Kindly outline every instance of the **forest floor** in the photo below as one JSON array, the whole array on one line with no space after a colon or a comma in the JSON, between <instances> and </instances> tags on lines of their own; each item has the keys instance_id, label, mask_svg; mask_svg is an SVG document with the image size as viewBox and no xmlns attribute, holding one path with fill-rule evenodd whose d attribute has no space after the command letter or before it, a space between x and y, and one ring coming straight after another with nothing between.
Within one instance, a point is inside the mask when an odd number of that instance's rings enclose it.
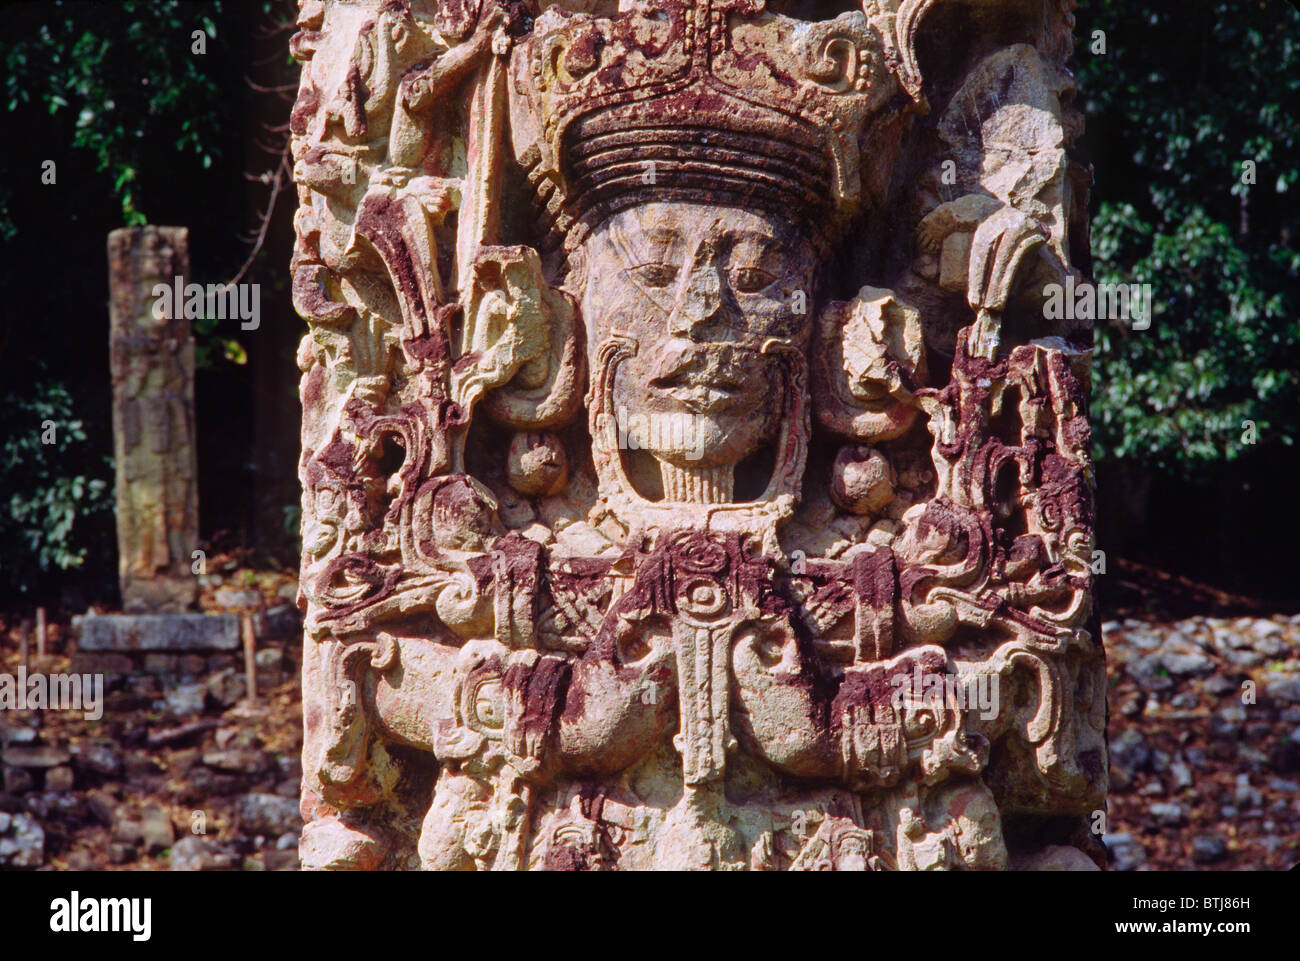
<instances>
[{"instance_id":1,"label":"forest floor","mask_svg":"<svg viewBox=\"0 0 1300 961\"><path fill-rule=\"evenodd\" d=\"M110 693L99 721L60 711L0 711L0 868L296 870L301 736L298 644L291 640L258 653L259 697L247 700L238 672L225 671L170 690L132 682ZM1263 615L1241 598L1214 597L1198 586L1160 582L1148 572L1126 566L1115 580L1121 594L1103 628L1108 662L1111 789L1104 835L1114 870L1279 870L1300 863L1300 615ZM204 608L220 609L260 591L266 604L283 606L293 593L293 579L284 573L242 572L204 584ZM68 625L55 619L50 628L50 657L30 669L53 673L70 671L72 661L62 654ZM12 625L0 622L0 673L16 674L20 658ZM1158 584L1152 597L1123 586ZM1195 608L1236 616L1186 615Z\"/></svg>"}]
</instances>

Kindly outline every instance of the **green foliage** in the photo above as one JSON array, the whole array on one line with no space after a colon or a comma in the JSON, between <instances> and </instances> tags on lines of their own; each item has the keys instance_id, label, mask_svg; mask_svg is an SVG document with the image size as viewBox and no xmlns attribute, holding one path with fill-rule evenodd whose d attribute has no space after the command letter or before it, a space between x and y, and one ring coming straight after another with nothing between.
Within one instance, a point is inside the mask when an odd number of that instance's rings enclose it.
<instances>
[{"instance_id":1,"label":"green foliage","mask_svg":"<svg viewBox=\"0 0 1300 961\"><path fill-rule=\"evenodd\" d=\"M4 511L0 513L0 583L22 591L33 590L32 574L77 568L85 561L88 550L87 526L110 512L110 483L81 469L85 459L83 444L87 438L81 421L73 418L73 401L63 384L47 382L19 392L10 392L0 402L0 491L8 492Z\"/></svg>"},{"instance_id":2,"label":"green foliage","mask_svg":"<svg viewBox=\"0 0 1300 961\"><path fill-rule=\"evenodd\" d=\"M113 3L59 0L10 23L13 31L0 45L0 56L6 68L4 95L7 112L21 116L39 108L53 137L51 155L57 157L63 175L64 145L93 157L103 183L82 188L108 190L119 202L123 222L130 226L150 222L145 210L157 218L159 186L168 182L178 155L191 155L205 171L220 165L232 141L231 93L220 81L233 53L220 43L245 13L226 0L122 0ZM245 348L234 337L222 336L217 320L200 317L194 325L198 366L211 367L221 359L238 364L246 363ZM0 184L0 243L16 238L18 231L9 214L13 197L7 186ZM204 54L194 52L196 30L203 33Z\"/></svg>"},{"instance_id":3,"label":"green foliage","mask_svg":"<svg viewBox=\"0 0 1300 961\"><path fill-rule=\"evenodd\" d=\"M1153 284L1154 313L1150 330L1129 330L1120 323L1101 324L1097 331L1099 377L1094 416L1098 455L1141 460L1162 468L1234 458L1249 449L1240 444L1244 421L1255 421L1260 437L1291 445L1295 423L1291 415L1299 388L1294 362L1296 344L1300 342L1300 325L1285 293L1261 283L1250 254L1224 224L1214 221L1202 207L1193 207L1185 218L1157 233L1130 205L1104 205L1093 226L1098 282L1146 281Z\"/></svg>"},{"instance_id":4,"label":"green foliage","mask_svg":"<svg viewBox=\"0 0 1300 961\"><path fill-rule=\"evenodd\" d=\"M1090 126L1100 206L1091 230L1097 282L1152 284L1155 310L1150 329L1139 332L1116 322L1098 324L1093 416L1096 457L1142 461L1151 467L1192 474L1251 450L1241 444L1244 420L1256 422L1260 449L1293 443L1300 416L1300 258L1293 234L1300 221L1300 14L1280 0L1248 4L1218 0L1170 4L1131 0L1085 0L1078 11L1079 84ZM1093 30L1106 31L1107 54L1089 53ZM1248 183L1246 161L1254 161L1254 184Z\"/></svg>"},{"instance_id":5,"label":"green foliage","mask_svg":"<svg viewBox=\"0 0 1300 961\"><path fill-rule=\"evenodd\" d=\"M147 222L140 204L139 183L166 174L145 164L160 138L172 143L176 152L193 152L207 168L220 158L221 137L204 136L205 132L221 129L224 116L223 93L206 68L207 58L216 55L217 21L223 13L224 0L196 3L191 0L118 0L112 4L60 3L39 5L42 22L36 31L25 31L4 46L5 96L9 113L36 100L52 114L73 117L72 145L95 155L98 170L109 176L127 225ZM206 31L206 54L191 53L191 36L194 30Z\"/></svg>"}]
</instances>

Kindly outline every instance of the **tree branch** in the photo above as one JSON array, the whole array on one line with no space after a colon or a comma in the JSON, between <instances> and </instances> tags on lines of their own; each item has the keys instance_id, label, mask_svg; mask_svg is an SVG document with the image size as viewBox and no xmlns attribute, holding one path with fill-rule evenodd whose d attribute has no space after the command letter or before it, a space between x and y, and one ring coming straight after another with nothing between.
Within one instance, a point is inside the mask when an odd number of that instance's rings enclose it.
<instances>
[{"instance_id":1,"label":"tree branch","mask_svg":"<svg viewBox=\"0 0 1300 961\"><path fill-rule=\"evenodd\" d=\"M279 163L271 180L271 191L265 210L260 216L260 224L252 247L246 260L232 280L226 282L229 287L240 282L250 268L263 247L279 196L284 186L287 174L291 174L290 159L290 139L285 137Z\"/></svg>"}]
</instances>

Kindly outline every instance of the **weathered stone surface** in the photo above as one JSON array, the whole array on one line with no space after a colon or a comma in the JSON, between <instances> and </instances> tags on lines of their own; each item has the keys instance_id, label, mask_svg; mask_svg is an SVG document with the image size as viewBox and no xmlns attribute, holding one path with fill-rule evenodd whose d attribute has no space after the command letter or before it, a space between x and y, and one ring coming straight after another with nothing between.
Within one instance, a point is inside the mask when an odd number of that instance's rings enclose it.
<instances>
[{"instance_id":1,"label":"weathered stone surface","mask_svg":"<svg viewBox=\"0 0 1300 961\"><path fill-rule=\"evenodd\" d=\"M1090 320L1051 316L1046 285L1085 283L1087 171L1073 156L1081 126L1068 67L1072 21L1067 0L1008 0L993 18L965 17L946 0L878 0L817 7L821 22L796 19L783 6L694 0L527 10L515 3L303 2L292 50L304 66L291 126L300 207L292 280L296 306L311 328L301 344L305 744L300 855L305 868L903 870L1080 867L1105 855L1087 828L1106 797L1105 674L1092 597L1093 528L1088 416ZM1151 653L1151 672L1202 673L1207 655L1187 646ZM432 784L428 804L398 785ZM1048 833L1079 847L1025 841Z\"/></svg>"},{"instance_id":2,"label":"weathered stone surface","mask_svg":"<svg viewBox=\"0 0 1300 961\"><path fill-rule=\"evenodd\" d=\"M38 868L44 863L45 853L45 833L39 822L28 813L18 813L11 816L6 815L4 824L0 829L0 867L19 868Z\"/></svg>"},{"instance_id":3,"label":"weathered stone surface","mask_svg":"<svg viewBox=\"0 0 1300 961\"><path fill-rule=\"evenodd\" d=\"M232 614L173 614L139 615L83 615L73 619L73 629L77 634L77 645L81 652L167 652L236 650L241 644L239 616Z\"/></svg>"},{"instance_id":4,"label":"weathered stone surface","mask_svg":"<svg viewBox=\"0 0 1300 961\"><path fill-rule=\"evenodd\" d=\"M239 747L206 752L202 759L204 764L218 771L253 774L268 771L272 766L272 760L267 753L256 748Z\"/></svg>"},{"instance_id":5,"label":"weathered stone surface","mask_svg":"<svg viewBox=\"0 0 1300 961\"><path fill-rule=\"evenodd\" d=\"M50 768L69 763L70 756L67 751L52 745L11 745L0 751L0 759L4 764L26 768Z\"/></svg>"},{"instance_id":6,"label":"weathered stone surface","mask_svg":"<svg viewBox=\"0 0 1300 961\"><path fill-rule=\"evenodd\" d=\"M1111 855L1113 868L1121 871L1129 871L1137 869L1146 861L1146 854L1143 848L1128 834L1105 835L1103 842Z\"/></svg>"},{"instance_id":7,"label":"weathered stone surface","mask_svg":"<svg viewBox=\"0 0 1300 961\"><path fill-rule=\"evenodd\" d=\"M75 784L75 776L72 768L67 766L60 766L49 769L46 773L44 786L47 791L64 792L72 790Z\"/></svg>"},{"instance_id":8,"label":"weathered stone surface","mask_svg":"<svg viewBox=\"0 0 1300 961\"><path fill-rule=\"evenodd\" d=\"M5 767L3 771L3 784L5 793L13 795L23 794L31 790L35 785L34 777L25 769L18 767Z\"/></svg>"},{"instance_id":9,"label":"weathered stone surface","mask_svg":"<svg viewBox=\"0 0 1300 961\"><path fill-rule=\"evenodd\" d=\"M110 743L84 743L72 746L71 752L74 766L79 769L103 776L114 776L122 770L122 763L115 746Z\"/></svg>"},{"instance_id":10,"label":"weathered stone surface","mask_svg":"<svg viewBox=\"0 0 1300 961\"><path fill-rule=\"evenodd\" d=\"M1271 698L1290 703L1300 703L1300 674L1285 674L1269 681L1266 687L1267 694Z\"/></svg>"},{"instance_id":11,"label":"weathered stone surface","mask_svg":"<svg viewBox=\"0 0 1300 961\"><path fill-rule=\"evenodd\" d=\"M247 695L247 682L245 676L238 673L233 669L227 668L209 676L206 682L207 691L212 700L223 707L230 707Z\"/></svg>"},{"instance_id":12,"label":"weathered stone surface","mask_svg":"<svg viewBox=\"0 0 1300 961\"><path fill-rule=\"evenodd\" d=\"M244 590L228 587L221 587L214 594L215 603L220 607L237 610L257 608L262 601L260 593L254 590Z\"/></svg>"},{"instance_id":13,"label":"weathered stone surface","mask_svg":"<svg viewBox=\"0 0 1300 961\"><path fill-rule=\"evenodd\" d=\"M384 860L384 845L381 840L334 817L324 817L310 821L303 829L299 846L299 854L304 868L322 870L372 870L378 868Z\"/></svg>"},{"instance_id":14,"label":"weathered stone surface","mask_svg":"<svg viewBox=\"0 0 1300 961\"><path fill-rule=\"evenodd\" d=\"M109 678L130 675L137 670L137 666L130 655L111 652L106 653L77 651L71 657L71 667L73 672L83 674L102 674Z\"/></svg>"},{"instance_id":15,"label":"weathered stone surface","mask_svg":"<svg viewBox=\"0 0 1300 961\"><path fill-rule=\"evenodd\" d=\"M0 726L0 745L8 746L13 745L25 745L35 743L38 739L38 732L36 728L24 725L9 725Z\"/></svg>"},{"instance_id":16,"label":"weathered stone surface","mask_svg":"<svg viewBox=\"0 0 1300 961\"><path fill-rule=\"evenodd\" d=\"M170 813L167 809L157 805L149 805L141 812L140 833L142 844L147 852L155 853L170 847L176 836Z\"/></svg>"},{"instance_id":17,"label":"weathered stone surface","mask_svg":"<svg viewBox=\"0 0 1300 961\"><path fill-rule=\"evenodd\" d=\"M196 602L198 586L190 565L198 540L197 485L193 403L194 381L194 343L182 303L171 295L161 302L155 289L160 285L169 292L184 287L189 270L186 228L145 226L115 229L108 238L111 319L110 352L112 370L116 508L120 581L124 609L130 612L182 611Z\"/></svg>"},{"instance_id":18,"label":"weathered stone surface","mask_svg":"<svg viewBox=\"0 0 1300 961\"><path fill-rule=\"evenodd\" d=\"M1099 866L1077 848L1068 846L1057 845L1046 847L1014 863L1014 869L1024 871L1083 871L1088 872L1100 870Z\"/></svg>"},{"instance_id":19,"label":"weathered stone surface","mask_svg":"<svg viewBox=\"0 0 1300 961\"><path fill-rule=\"evenodd\" d=\"M1211 864L1224 858L1227 852L1227 846L1223 839L1218 836L1199 836L1193 840L1193 860L1199 864Z\"/></svg>"},{"instance_id":20,"label":"weathered stone surface","mask_svg":"<svg viewBox=\"0 0 1300 961\"><path fill-rule=\"evenodd\" d=\"M174 871L195 871L236 870L240 867L242 859L239 853L231 844L213 841L197 836L186 836L175 842L170 849L170 869Z\"/></svg>"},{"instance_id":21,"label":"weathered stone surface","mask_svg":"<svg viewBox=\"0 0 1300 961\"><path fill-rule=\"evenodd\" d=\"M245 834L258 834L269 837L279 837L287 832L295 832L300 829L302 821L296 800L272 794L252 793L240 798L239 805L240 826Z\"/></svg>"},{"instance_id":22,"label":"weathered stone surface","mask_svg":"<svg viewBox=\"0 0 1300 961\"><path fill-rule=\"evenodd\" d=\"M183 684L168 692L166 699L169 712L178 716L191 716L201 714L205 707L207 696L207 688L205 683Z\"/></svg>"}]
</instances>

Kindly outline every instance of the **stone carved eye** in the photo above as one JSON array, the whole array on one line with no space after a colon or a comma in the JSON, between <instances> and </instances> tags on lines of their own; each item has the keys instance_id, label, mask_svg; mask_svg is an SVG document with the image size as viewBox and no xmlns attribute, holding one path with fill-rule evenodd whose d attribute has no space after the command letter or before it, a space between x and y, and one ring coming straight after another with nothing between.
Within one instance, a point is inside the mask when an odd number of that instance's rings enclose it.
<instances>
[{"instance_id":1,"label":"stone carved eye","mask_svg":"<svg viewBox=\"0 0 1300 961\"><path fill-rule=\"evenodd\" d=\"M631 269L634 276L637 280L649 287L656 288L668 287L677 277L679 270L677 266L659 263L647 263Z\"/></svg>"},{"instance_id":2,"label":"stone carved eye","mask_svg":"<svg viewBox=\"0 0 1300 961\"><path fill-rule=\"evenodd\" d=\"M747 267L733 270L731 276L732 285L738 291L748 293L759 291L773 283L775 279L772 275L759 268Z\"/></svg>"},{"instance_id":3,"label":"stone carved eye","mask_svg":"<svg viewBox=\"0 0 1300 961\"><path fill-rule=\"evenodd\" d=\"M678 586L677 601L680 609L698 617L712 618L724 611L727 607L728 599L726 593L709 577L699 577L686 580Z\"/></svg>"}]
</instances>

